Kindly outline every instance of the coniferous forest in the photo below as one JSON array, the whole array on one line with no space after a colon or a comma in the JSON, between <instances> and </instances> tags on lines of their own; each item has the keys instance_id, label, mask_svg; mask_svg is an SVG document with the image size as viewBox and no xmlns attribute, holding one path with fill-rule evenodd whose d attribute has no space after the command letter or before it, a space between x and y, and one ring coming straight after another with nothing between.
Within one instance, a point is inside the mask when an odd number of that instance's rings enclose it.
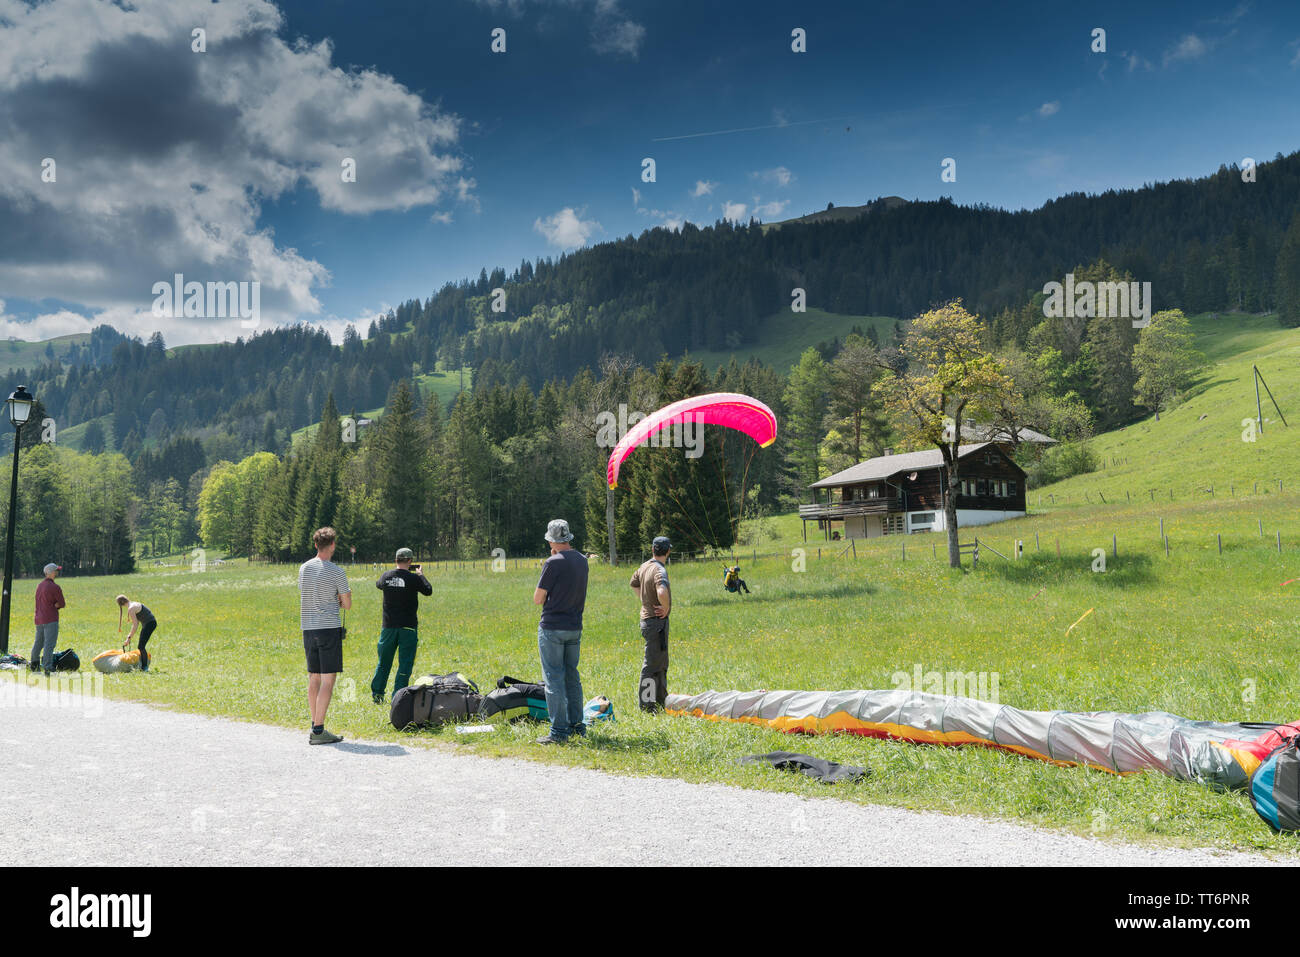
<instances>
[{"instance_id":1,"label":"coniferous forest","mask_svg":"<svg viewBox=\"0 0 1300 957\"><path fill-rule=\"evenodd\" d=\"M1065 195L1035 210L1013 212L946 201L878 204L855 220L659 229L445 285L426 300L409 299L362 333L350 328L339 346L311 325L276 328L236 342L169 350L160 335L141 342L101 325L84 344L12 376L39 397L42 412L63 430L85 424L78 453L24 436L24 467L48 471L42 501L24 502L18 546L20 569L30 573L52 553L84 571L123 571L135 554L157 557L199 544L230 554L294 560L314 527L333 523L361 558L390 554L397 538L430 556L536 553L538 515L567 514L591 551L605 551L603 450L595 440L595 416L623 405L643 413L675 399L707 391L745 391L772 406L783 426L777 445L755 456L734 436L710 445L698 461L650 449L630 465L615 501L618 550L638 554L650 530L642 515L670 516L671 534L696 547L730 546L738 515L770 512L806 499L806 482L895 444L888 416L869 387L875 376L904 369L905 320L955 298L979 318L986 345L1019 387L1001 415L1064 440L1049 462L1032 462L1040 482L1088 466L1086 439L1174 403L1197 364L1178 320L1160 325L1178 368L1161 368L1130 324L1101 318L1064 322L1044 319L1042 286L1072 272L1080 279L1150 282L1156 313L1276 312L1282 325L1300 326L1300 152L1257 166L1252 177L1229 165L1210 176L1094 195ZM892 337L869 332L811 348L792 371L738 363L712 371L683 356L755 345L763 317L789 311L794 288L805 290L808 305L845 316L898 316ZM472 387L447 402L417 384L436 369L467 370ZM81 517L54 542L32 517L52 510ZM386 413L350 436L339 423L343 416L383 406ZM692 492L653 502L658 487Z\"/></svg>"}]
</instances>

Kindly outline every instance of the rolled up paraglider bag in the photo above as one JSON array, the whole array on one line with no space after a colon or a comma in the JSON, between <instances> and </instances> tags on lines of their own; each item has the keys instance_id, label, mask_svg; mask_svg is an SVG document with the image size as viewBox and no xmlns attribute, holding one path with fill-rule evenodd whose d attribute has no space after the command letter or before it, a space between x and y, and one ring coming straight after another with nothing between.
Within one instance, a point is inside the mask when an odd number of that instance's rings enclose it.
<instances>
[{"instance_id":1,"label":"rolled up paraglider bag","mask_svg":"<svg viewBox=\"0 0 1300 957\"><path fill-rule=\"evenodd\" d=\"M137 648L126 652L117 649L109 649L99 654L91 661L96 670L102 673L122 673L138 669L140 665L140 653Z\"/></svg>"}]
</instances>

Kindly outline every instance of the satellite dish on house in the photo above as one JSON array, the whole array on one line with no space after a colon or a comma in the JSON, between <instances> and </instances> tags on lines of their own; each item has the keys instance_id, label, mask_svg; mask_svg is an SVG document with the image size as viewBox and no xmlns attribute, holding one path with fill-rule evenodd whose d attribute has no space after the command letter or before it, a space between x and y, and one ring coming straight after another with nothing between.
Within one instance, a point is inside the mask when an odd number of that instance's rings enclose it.
<instances>
[{"instance_id":1,"label":"satellite dish on house","mask_svg":"<svg viewBox=\"0 0 1300 957\"><path fill-rule=\"evenodd\" d=\"M916 481L918 472L914 472L910 473L908 477L908 481Z\"/></svg>"}]
</instances>

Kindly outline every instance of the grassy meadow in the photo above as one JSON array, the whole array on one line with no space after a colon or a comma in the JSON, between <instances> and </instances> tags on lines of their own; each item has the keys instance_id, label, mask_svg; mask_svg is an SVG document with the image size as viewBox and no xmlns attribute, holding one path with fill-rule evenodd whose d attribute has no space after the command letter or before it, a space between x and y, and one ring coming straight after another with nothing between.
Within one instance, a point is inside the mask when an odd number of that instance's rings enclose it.
<instances>
[{"instance_id":1,"label":"grassy meadow","mask_svg":"<svg viewBox=\"0 0 1300 957\"><path fill-rule=\"evenodd\" d=\"M670 691L740 688L838 689L892 687L895 671L996 672L1001 702L1029 709L1165 711L1200 719L1292 720L1300 716L1295 663L1300 657L1300 583L1280 584L1300 574L1300 494L1186 504L1164 511L1172 552L1166 559L1151 509L1137 505L1070 508L990 527L986 541L1009 556L1012 538L1027 540L1025 558L1007 562L987 552L977 571L948 569L940 535L917 535L857 543L857 555L836 556L842 543L802 543L798 520L788 515L767 523L757 564L745 553L741 564L753 595L725 594L716 564L675 564ZM638 714L635 699L641 651L628 569L593 565L582 648L584 694L611 696L618 721L563 749L536 747L537 725L461 737L450 728L412 735L395 732L368 692L380 619L379 568L351 567L354 595L342 677L328 725L344 735L698 781L713 781L871 803L1009 818L1101 837L1266 849L1291 856L1296 840L1273 835L1256 817L1243 794L1224 794L1152 773L1123 777L1082 769L1063 769L990 749L925 747L842 736L797 738L749 726ZM159 617L152 673L106 676L107 696L300 729L307 747L305 679L297 615L296 568L236 562L197 572L184 565L121 577L68 579L60 647L74 646L85 661L117 640L115 593L144 599ZM463 670L487 690L502 673L538 680L534 557L495 573L485 567L429 566L435 595L423 603L417 673ZM736 765L740 756L772 750L798 750L872 769L866 782L829 788L794 775ZM15 620L25 621L36 582L15 584ZM796 572L790 550L806 547L806 570ZM1091 571L1097 547L1107 549L1106 571ZM26 654L29 631L21 626L12 648ZM1222 557L1214 545L1215 530L1225 533ZM1067 635L1067 628L1090 608L1095 610ZM1110 555L1111 533L1118 537L1119 556ZM1268 536L1283 532L1282 554Z\"/></svg>"}]
</instances>

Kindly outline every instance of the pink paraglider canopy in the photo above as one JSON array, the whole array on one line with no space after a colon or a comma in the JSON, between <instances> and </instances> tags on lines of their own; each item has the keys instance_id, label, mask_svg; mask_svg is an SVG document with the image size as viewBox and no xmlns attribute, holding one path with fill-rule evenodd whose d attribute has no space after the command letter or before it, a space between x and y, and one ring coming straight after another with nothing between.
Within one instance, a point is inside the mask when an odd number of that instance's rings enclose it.
<instances>
[{"instance_id":1,"label":"pink paraglider canopy","mask_svg":"<svg viewBox=\"0 0 1300 957\"><path fill-rule=\"evenodd\" d=\"M616 488L621 465L634 448L648 440L650 436L677 423L688 422L723 426L737 430L751 437L763 448L774 442L777 432L777 424L774 414L765 404L747 395L732 393L714 393L684 399L662 408L636 423L626 434L611 453L607 467L607 482L610 489Z\"/></svg>"}]
</instances>

